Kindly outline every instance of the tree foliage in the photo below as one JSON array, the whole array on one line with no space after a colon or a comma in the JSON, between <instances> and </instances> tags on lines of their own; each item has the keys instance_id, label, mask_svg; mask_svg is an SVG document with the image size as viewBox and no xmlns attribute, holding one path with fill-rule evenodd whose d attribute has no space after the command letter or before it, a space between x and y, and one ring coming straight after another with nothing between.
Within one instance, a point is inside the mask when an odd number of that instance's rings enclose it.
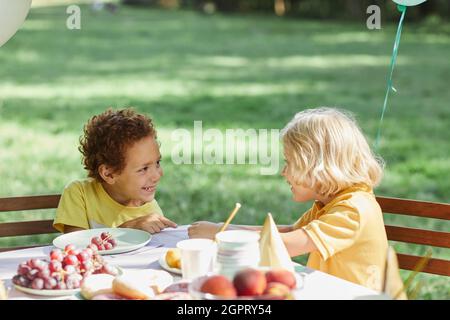
<instances>
[{"instance_id":1,"label":"tree foliage","mask_svg":"<svg viewBox=\"0 0 450 320\"><path fill-rule=\"evenodd\" d=\"M294 17L302 17L320 19L361 19L367 16L366 10L368 6L374 4L380 6L383 20L388 20L397 19L398 15L395 8L396 4L391 0L121 0L125 4L138 5L159 6L170 8L180 8L202 10L213 8L213 11L228 13L266 13ZM416 7L408 13L408 18L414 20L420 20L430 16L446 19L450 18L450 1L446 0L428 0L428 1Z\"/></svg>"}]
</instances>

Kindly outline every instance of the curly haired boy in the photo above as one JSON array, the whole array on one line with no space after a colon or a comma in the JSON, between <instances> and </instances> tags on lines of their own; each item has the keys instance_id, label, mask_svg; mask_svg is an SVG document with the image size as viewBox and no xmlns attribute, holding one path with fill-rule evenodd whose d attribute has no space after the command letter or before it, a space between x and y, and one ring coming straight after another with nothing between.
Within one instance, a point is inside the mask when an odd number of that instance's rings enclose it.
<instances>
[{"instance_id":1,"label":"curly haired boy","mask_svg":"<svg viewBox=\"0 0 450 320\"><path fill-rule=\"evenodd\" d=\"M144 230L152 233L156 233L167 227L176 227L175 223L165 217L155 198L158 183L163 175L161 164L161 156L155 128L151 119L144 115L136 112L130 108L115 111L109 109L98 115L93 116L84 127L84 133L80 138L80 145L79 149L83 157L83 164L88 173L88 178L71 182L65 188L58 206L53 226L59 231L65 233L79 230L106 227L126 227Z\"/></svg>"}]
</instances>

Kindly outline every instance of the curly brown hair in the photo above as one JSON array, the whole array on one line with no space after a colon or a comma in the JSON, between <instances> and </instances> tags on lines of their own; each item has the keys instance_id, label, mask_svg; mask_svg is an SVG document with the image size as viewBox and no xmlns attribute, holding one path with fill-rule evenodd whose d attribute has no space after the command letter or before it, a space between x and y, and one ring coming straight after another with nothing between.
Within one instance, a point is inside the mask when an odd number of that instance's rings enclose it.
<instances>
[{"instance_id":1,"label":"curly brown hair","mask_svg":"<svg viewBox=\"0 0 450 320\"><path fill-rule=\"evenodd\" d=\"M103 181L98 172L99 166L103 164L110 166L116 172L120 173L125 168L125 155L127 148L139 140L148 136L154 136L156 139L156 131L151 118L138 113L131 108L127 108L115 111L110 108L98 115L93 116L85 125L83 130L84 134L79 138L80 146L78 148L82 155L82 162L85 168L88 172L88 176L96 179L99 181Z\"/></svg>"}]
</instances>

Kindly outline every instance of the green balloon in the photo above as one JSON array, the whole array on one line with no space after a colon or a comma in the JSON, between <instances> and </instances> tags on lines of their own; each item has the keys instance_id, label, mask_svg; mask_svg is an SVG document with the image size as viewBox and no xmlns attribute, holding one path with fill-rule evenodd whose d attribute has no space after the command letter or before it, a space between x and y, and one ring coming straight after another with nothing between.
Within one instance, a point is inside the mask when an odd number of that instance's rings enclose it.
<instances>
[{"instance_id":1,"label":"green balloon","mask_svg":"<svg viewBox=\"0 0 450 320\"><path fill-rule=\"evenodd\" d=\"M392 0L399 5L408 6L413 6L418 5L426 1L427 0Z\"/></svg>"}]
</instances>

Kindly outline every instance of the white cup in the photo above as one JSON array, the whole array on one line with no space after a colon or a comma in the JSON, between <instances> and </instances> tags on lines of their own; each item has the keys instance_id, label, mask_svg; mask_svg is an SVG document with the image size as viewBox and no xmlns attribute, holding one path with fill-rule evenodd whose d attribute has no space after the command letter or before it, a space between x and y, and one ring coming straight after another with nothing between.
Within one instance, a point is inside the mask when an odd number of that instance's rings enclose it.
<instances>
[{"instance_id":1,"label":"white cup","mask_svg":"<svg viewBox=\"0 0 450 320\"><path fill-rule=\"evenodd\" d=\"M181 253L181 260L182 278L185 280L191 280L197 277L205 275L213 271L216 249L216 245L214 241L209 239L186 239L188 240L183 240L177 243L177 248L179 248Z\"/></svg>"},{"instance_id":2,"label":"white cup","mask_svg":"<svg viewBox=\"0 0 450 320\"><path fill-rule=\"evenodd\" d=\"M216 238L218 248L217 263L215 267L215 271L220 274L232 279L237 272L243 269L252 267L253 268L258 267L260 259L260 252L259 243L260 235L256 231L242 230L230 230L217 233Z\"/></svg>"}]
</instances>

